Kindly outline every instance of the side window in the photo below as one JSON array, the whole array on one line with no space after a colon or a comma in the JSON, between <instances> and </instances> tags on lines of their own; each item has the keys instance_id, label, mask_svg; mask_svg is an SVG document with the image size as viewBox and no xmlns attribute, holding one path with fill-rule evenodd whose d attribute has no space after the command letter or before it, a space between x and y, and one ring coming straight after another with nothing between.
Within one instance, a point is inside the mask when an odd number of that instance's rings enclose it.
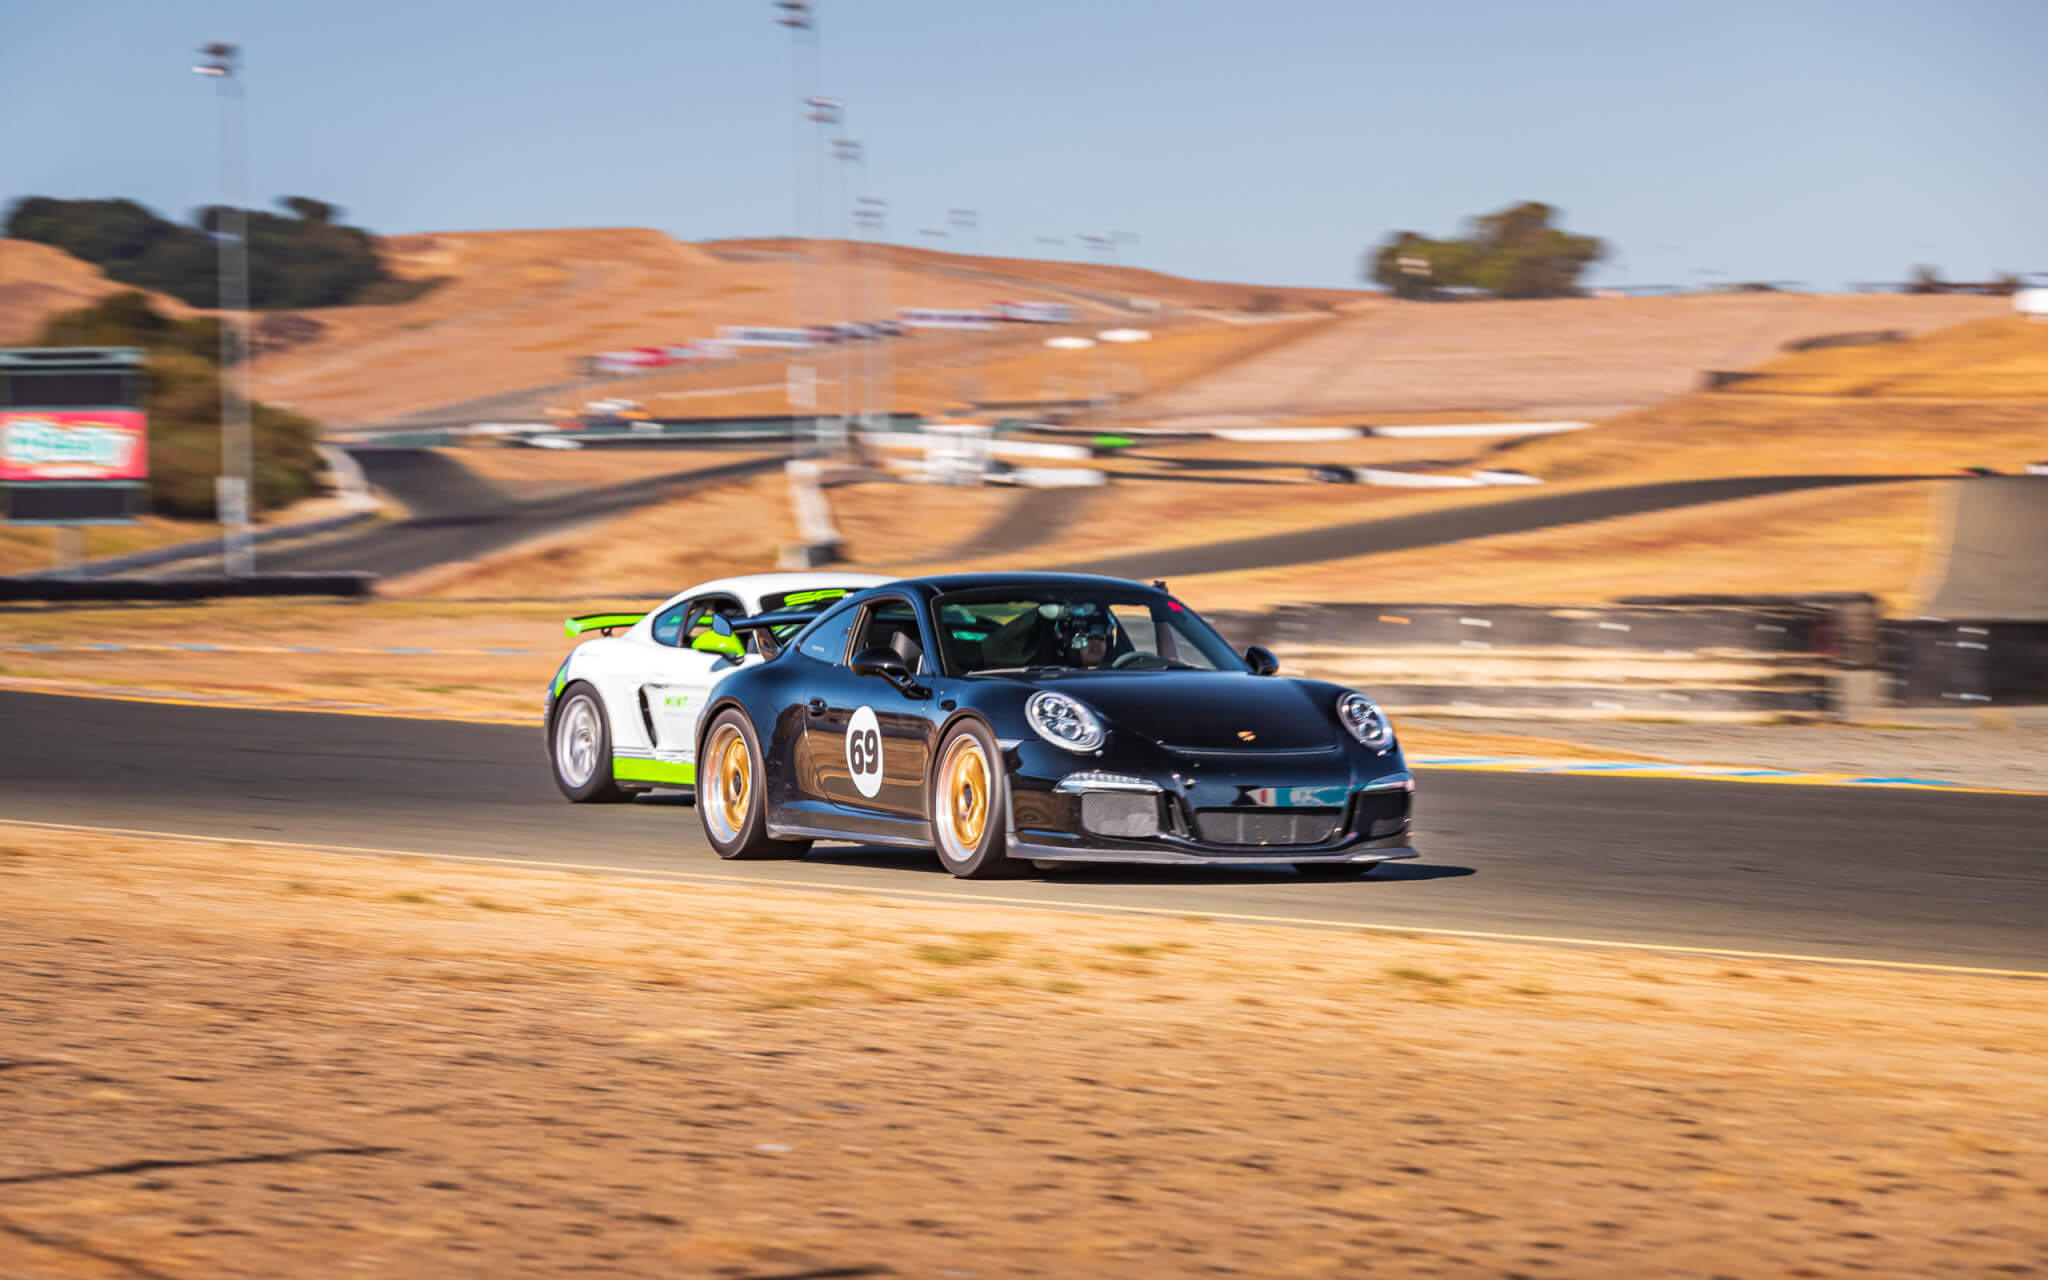
<instances>
[{"instance_id":1,"label":"side window","mask_svg":"<svg viewBox=\"0 0 2048 1280\"><path fill-rule=\"evenodd\" d=\"M835 664L842 662L846 654L846 645L854 622L860 611L856 608L843 606L835 611L824 615L806 631L798 645L799 651L809 657L825 662Z\"/></svg>"},{"instance_id":2,"label":"side window","mask_svg":"<svg viewBox=\"0 0 2048 1280\"><path fill-rule=\"evenodd\" d=\"M909 601L899 598L884 598L869 605L862 623L858 642L853 647L853 652L875 647L891 649L903 658L908 668L914 673L922 673L924 652L916 613Z\"/></svg>"},{"instance_id":3,"label":"side window","mask_svg":"<svg viewBox=\"0 0 2048 1280\"><path fill-rule=\"evenodd\" d=\"M682 627L680 643L683 647L689 647L702 635L712 631L711 617L715 614L731 618L744 617L744 611L736 600L730 597L712 596L692 601Z\"/></svg>"},{"instance_id":4,"label":"side window","mask_svg":"<svg viewBox=\"0 0 2048 1280\"><path fill-rule=\"evenodd\" d=\"M685 618L694 602L686 601L673 606L657 615L652 624L652 636L656 644L679 645Z\"/></svg>"}]
</instances>

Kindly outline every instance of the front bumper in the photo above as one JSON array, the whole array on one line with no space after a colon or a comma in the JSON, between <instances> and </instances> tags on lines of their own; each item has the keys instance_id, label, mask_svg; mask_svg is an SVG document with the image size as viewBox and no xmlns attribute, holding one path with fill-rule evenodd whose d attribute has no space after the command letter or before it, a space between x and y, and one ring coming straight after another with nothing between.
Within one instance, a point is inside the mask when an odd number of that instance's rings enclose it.
<instances>
[{"instance_id":1,"label":"front bumper","mask_svg":"<svg viewBox=\"0 0 2048 1280\"><path fill-rule=\"evenodd\" d=\"M1409 833L1413 781L1397 748L1381 754L1345 742L1319 751L1196 752L1146 745L1085 757L1028 741L1008 744L1011 784L1007 852L1014 858L1049 861L1222 865L1270 863L1368 863L1418 857ZM1106 794L1116 796L1117 819L1104 821L1109 806L1092 803ZM1138 833L1127 819L1140 810L1149 814Z\"/></svg>"}]
</instances>

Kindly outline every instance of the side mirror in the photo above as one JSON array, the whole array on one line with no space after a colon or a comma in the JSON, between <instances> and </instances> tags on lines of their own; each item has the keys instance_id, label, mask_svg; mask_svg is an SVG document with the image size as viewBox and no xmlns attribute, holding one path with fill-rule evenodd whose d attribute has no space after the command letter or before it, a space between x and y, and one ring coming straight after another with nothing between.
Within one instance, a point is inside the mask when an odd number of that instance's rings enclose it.
<instances>
[{"instance_id":1,"label":"side mirror","mask_svg":"<svg viewBox=\"0 0 2048 1280\"><path fill-rule=\"evenodd\" d=\"M880 677L899 687L910 684L910 672L903 658L891 648L877 646L864 649L855 654L848 667L855 675Z\"/></svg>"},{"instance_id":2,"label":"side mirror","mask_svg":"<svg viewBox=\"0 0 2048 1280\"><path fill-rule=\"evenodd\" d=\"M1247 648L1243 655L1253 674L1261 676L1271 676L1279 671L1279 663L1275 655L1269 650L1261 646L1254 645Z\"/></svg>"},{"instance_id":3,"label":"side mirror","mask_svg":"<svg viewBox=\"0 0 2048 1280\"><path fill-rule=\"evenodd\" d=\"M744 642L731 633L729 624L722 634L717 629L717 623L724 623L724 618L716 618L713 630L699 635L693 640L691 646L693 650L718 654L737 662L743 659L745 654Z\"/></svg>"}]
</instances>

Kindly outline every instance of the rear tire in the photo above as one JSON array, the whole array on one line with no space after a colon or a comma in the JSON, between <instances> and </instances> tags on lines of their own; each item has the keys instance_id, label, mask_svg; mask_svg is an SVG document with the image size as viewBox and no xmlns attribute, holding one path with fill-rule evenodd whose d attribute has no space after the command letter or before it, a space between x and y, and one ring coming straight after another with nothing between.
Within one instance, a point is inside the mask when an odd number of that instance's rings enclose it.
<instances>
[{"instance_id":1,"label":"rear tire","mask_svg":"<svg viewBox=\"0 0 2048 1280\"><path fill-rule=\"evenodd\" d=\"M959 879L1010 878L1028 874L1032 864L1008 857L1004 848L1007 824L1007 778L1001 766L1001 755L989 730L979 720L962 720L942 741L928 785L928 801L935 848L945 869Z\"/></svg>"},{"instance_id":2,"label":"rear tire","mask_svg":"<svg viewBox=\"0 0 2048 1280\"><path fill-rule=\"evenodd\" d=\"M619 787L614 779L608 716L597 690L585 681L569 683L559 696L549 725L548 742L551 771L562 794L575 803L617 803L630 801L633 795Z\"/></svg>"},{"instance_id":3,"label":"rear tire","mask_svg":"<svg viewBox=\"0 0 2048 1280\"><path fill-rule=\"evenodd\" d=\"M800 858L810 849L810 840L786 841L770 838L766 827L761 748L750 721L738 710L728 709L715 717L699 751L695 804L708 842L722 860Z\"/></svg>"}]
</instances>

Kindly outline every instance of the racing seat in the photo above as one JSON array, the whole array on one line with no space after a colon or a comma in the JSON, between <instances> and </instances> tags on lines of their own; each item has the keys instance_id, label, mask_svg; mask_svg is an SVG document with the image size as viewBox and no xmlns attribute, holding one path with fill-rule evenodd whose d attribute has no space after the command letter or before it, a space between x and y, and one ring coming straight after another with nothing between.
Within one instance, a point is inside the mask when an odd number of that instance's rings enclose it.
<instances>
[{"instance_id":1,"label":"racing seat","mask_svg":"<svg viewBox=\"0 0 2048 1280\"><path fill-rule=\"evenodd\" d=\"M907 669L913 673L919 672L923 654L922 646L910 631L898 629L889 638L888 645L904 662Z\"/></svg>"}]
</instances>

